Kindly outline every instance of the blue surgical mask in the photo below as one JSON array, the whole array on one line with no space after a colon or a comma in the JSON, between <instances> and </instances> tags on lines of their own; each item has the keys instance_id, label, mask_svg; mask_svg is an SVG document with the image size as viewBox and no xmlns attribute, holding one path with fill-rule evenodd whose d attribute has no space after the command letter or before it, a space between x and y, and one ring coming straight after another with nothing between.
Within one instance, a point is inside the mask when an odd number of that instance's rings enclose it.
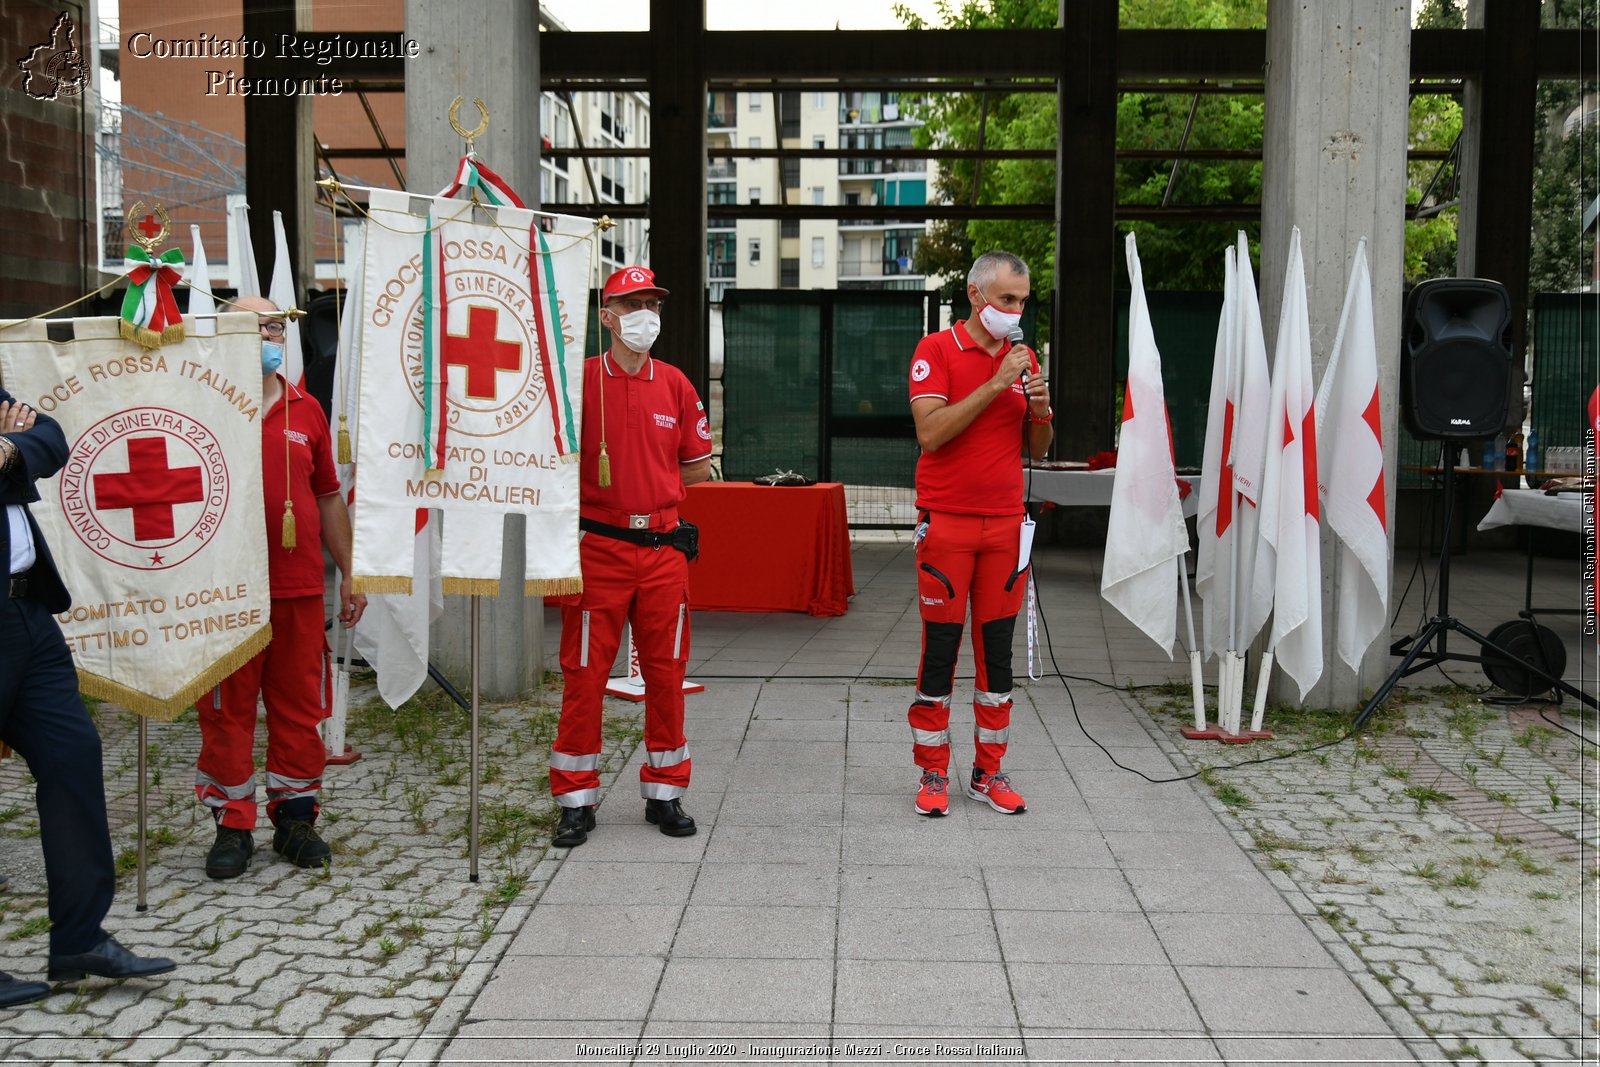
<instances>
[{"instance_id":1,"label":"blue surgical mask","mask_svg":"<svg viewBox=\"0 0 1600 1067\"><path fill-rule=\"evenodd\" d=\"M284 360L284 345L280 342L263 340L261 347L261 357L263 376L268 376L274 374L282 367Z\"/></svg>"}]
</instances>

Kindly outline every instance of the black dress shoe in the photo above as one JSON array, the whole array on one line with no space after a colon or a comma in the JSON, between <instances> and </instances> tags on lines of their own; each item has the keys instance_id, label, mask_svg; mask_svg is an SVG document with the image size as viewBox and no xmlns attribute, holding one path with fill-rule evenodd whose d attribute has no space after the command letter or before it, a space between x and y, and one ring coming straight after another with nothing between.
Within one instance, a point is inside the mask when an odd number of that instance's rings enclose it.
<instances>
[{"instance_id":1,"label":"black dress shoe","mask_svg":"<svg viewBox=\"0 0 1600 1067\"><path fill-rule=\"evenodd\" d=\"M563 807L553 844L558 847L576 847L586 842L588 833L595 829L594 805L589 806Z\"/></svg>"},{"instance_id":2,"label":"black dress shoe","mask_svg":"<svg viewBox=\"0 0 1600 1067\"><path fill-rule=\"evenodd\" d=\"M0 972L0 1008L15 1007L42 999L51 992L51 987L43 983L19 981L4 972Z\"/></svg>"},{"instance_id":3,"label":"black dress shoe","mask_svg":"<svg viewBox=\"0 0 1600 1067\"><path fill-rule=\"evenodd\" d=\"M205 871L210 878L221 880L240 876L248 869L254 847L253 835L250 831L224 826L218 826L216 839L206 858Z\"/></svg>"},{"instance_id":4,"label":"black dress shoe","mask_svg":"<svg viewBox=\"0 0 1600 1067\"><path fill-rule=\"evenodd\" d=\"M167 958L137 956L108 935L102 942L87 952L76 954L51 954L49 962L48 977L51 982L65 982L78 981L89 975L111 978L147 977L172 972L176 966L175 962Z\"/></svg>"},{"instance_id":5,"label":"black dress shoe","mask_svg":"<svg viewBox=\"0 0 1600 1067\"><path fill-rule=\"evenodd\" d=\"M669 800L646 800L645 815L647 822L658 825L661 833L669 836L682 837L695 835L697 829L693 818L682 810L680 799L676 798Z\"/></svg>"}]
</instances>

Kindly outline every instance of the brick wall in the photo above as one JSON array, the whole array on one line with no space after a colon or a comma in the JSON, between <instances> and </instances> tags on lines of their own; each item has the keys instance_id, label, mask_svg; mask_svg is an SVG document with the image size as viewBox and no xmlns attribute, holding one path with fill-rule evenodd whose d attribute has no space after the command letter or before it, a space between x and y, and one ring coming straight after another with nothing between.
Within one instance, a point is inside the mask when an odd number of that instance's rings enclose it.
<instances>
[{"instance_id":1,"label":"brick wall","mask_svg":"<svg viewBox=\"0 0 1600 1067\"><path fill-rule=\"evenodd\" d=\"M54 308L101 284L90 265L93 200L93 121L85 94L65 95L54 101L32 99L24 90L24 75L18 64L37 45L48 42L57 16L65 10L79 28L78 42L86 64L89 58L87 3L70 0L0 0L0 318L24 317Z\"/></svg>"}]
</instances>

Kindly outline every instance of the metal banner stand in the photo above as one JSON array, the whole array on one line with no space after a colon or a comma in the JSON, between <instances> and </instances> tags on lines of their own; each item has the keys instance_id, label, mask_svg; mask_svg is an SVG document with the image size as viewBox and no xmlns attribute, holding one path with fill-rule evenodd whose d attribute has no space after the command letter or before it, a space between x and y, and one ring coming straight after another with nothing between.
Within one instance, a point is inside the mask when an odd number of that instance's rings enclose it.
<instances>
[{"instance_id":1,"label":"metal banner stand","mask_svg":"<svg viewBox=\"0 0 1600 1067\"><path fill-rule=\"evenodd\" d=\"M137 764L138 789L137 804L138 835L137 840L137 889L136 912L145 912L147 908L147 779L148 719L141 714L138 719L137 743L138 747Z\"/></svg>"},{"instance_id":2,"label":"metal banner stand","mask_svg":"<svg viewBox=\"0 0 1600 1067\"><path fill-rule=\"evenodd\" d=\"M471 647L471 689L469 803L469 882L479 882L479 793L480 759L480 618L481 597L473 594L471 601L470 637Z\"/></svg>"}]
</instances>

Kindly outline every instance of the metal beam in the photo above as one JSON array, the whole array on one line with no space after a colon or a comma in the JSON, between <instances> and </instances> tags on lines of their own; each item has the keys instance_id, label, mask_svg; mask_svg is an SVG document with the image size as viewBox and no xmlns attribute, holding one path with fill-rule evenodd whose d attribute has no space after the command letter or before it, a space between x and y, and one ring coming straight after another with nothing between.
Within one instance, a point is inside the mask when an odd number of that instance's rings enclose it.
<instances>
[{"instance_id":1,"label":"metal beam","mask_svg":"<svg viewBox=\"0 0 1600 1067\"><path fill-rule=\"evenodd\" d=\"M661 284L680 296L663 304L661 341L656 350L685 373L703 401L709 403L709 338L704 296L706 289L706 57L710 52L704 27L705 0L650 0L651 47L647 49L651 95L649 260ZM593 60L584 47L541 50L544 56L555 54Z\"/></svg>"},{"instance_id":2,"label":"metal beam","mask_svg":"<svg viewBox=\"0 0 1600 1067\"><path fill-rule=\"evenodd\" d=\"M1055 455L1079 458L1111 446L1114 389L1114 264L1118 246L1114 227L1117 70L1125 34L1117 33L1118 0L1060 0L1061 29L1056 36L1055 62L1061 82L1057 123L1058 175L1072 179L1057 181L1055 283L1051 319L1050 383L1057 412Z\"/></svg>"},{"instance_id":3,"label":"metal beam","mask_svg":"<svg viewBox=\"0 0 1600 1067\"><path fill-rule=\"evenodd\" d=\"M309 222L302 212L314 172L305 166L301 146L309 134L309 111L298 96L248 95L244 99L244 142L257 148L245 152L245 174L251 241L257 257L257 275L265 291L272 274L272 260L261 261L275 246L273 211L281 212L289 251L303 277L308 264L302 263L300 233ZM272 0L243 0L243 35L252 40L276 40L279 34L295 35L296 5ZM271 75L277 61L245 59L245 78L250 79ZM296 279L296 300L304 293Z\"/></svg>"}]
</instances>

